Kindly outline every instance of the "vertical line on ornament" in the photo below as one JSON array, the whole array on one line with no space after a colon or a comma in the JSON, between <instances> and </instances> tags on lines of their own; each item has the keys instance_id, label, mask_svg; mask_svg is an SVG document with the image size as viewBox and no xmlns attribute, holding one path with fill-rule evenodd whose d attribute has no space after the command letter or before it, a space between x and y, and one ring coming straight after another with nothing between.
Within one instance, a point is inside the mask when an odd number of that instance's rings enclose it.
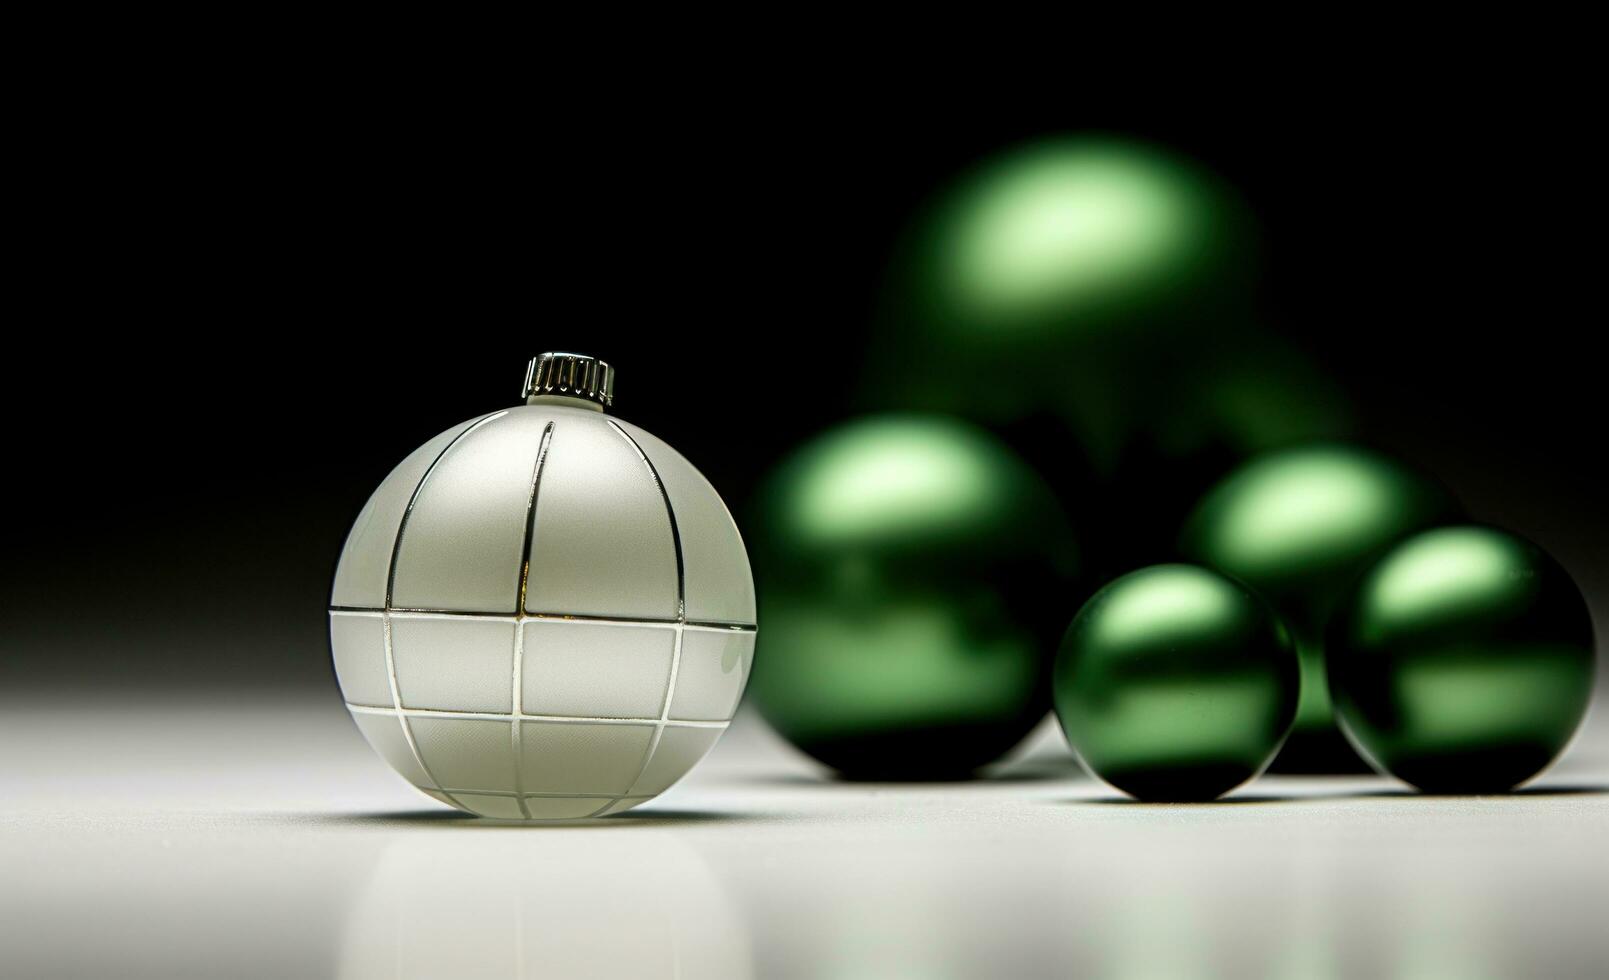
<instances>
[{"instance_id":1,"label":"vertical line on ornament","mask_svg":"<svg viewBox=\"0 0 1609 980\"><path fill-rule=\"evenodd\" d=\"M545 426L534 464L525 518L522 557L517 586L516 616L521 616L525 611L536 517L536 507L542 472L554 432L555 422L550 419Z\"/></svg>"},{"instance_id":2,"label":"vertical line on ornament","mask_svg":"<svg viewBox=\"0 0 1609 980\"><path fill-rule=\"evenodd\" d=\"M666 508L676 561L677 583L677 607L672 660L665 694L658 720L638 773L628 785L625 795L631 795L649 767L662 739L675 691L683 645L683 634L686 622L686 596L685 567L678 525L673 504L656 467L641 447L621 426L611 419L607 422L633 449L648 469L651 480L661 495ZM607 806L590 815L598 816Z\"/></svg>"},{"instance_id":3,"label":"vertical line on ornament","mask_svg":"<svg viewBox=\"0 0 1609 980\"><path fill-rule=\"evenodd\" d=\"M614 420L607 419L608 424L629 444L648 470L652 482L660 494L666 509L676 563L677 583L677 623L686 622L686 599L685 568L678 525L674 508L656 467L637 442Z\"/></svg>"},{"instance_id":4,"label":"vertical line on ornament","mask_svg":"<svg viewBox=\"0 0 1609 980\"><path fill-rule=\"evenodd\" d=\"M523 668L525 625L521 619L524 615L534 536L536 507L541 475L556 423L551 420L545 426L533 467L525 524L521 563L516 593L516 616L513 658L511 704L512 713L511 734L513 757L513 785L519 810L523 817L530 820L531 814L523 796L522 774L523 760L522 722L523 706L522 674Z\"/></svg>"},{"instance_id":5,"label":"vertical line on ornament","mask_svg":"<svg viewBox=\"0 0 1609 980\"><path fill-rule=\"evenodd\" d=\"M512 716L510 720L513 773L513 788L517 806L522 817L529 820L531 816L523 796L522 775L523 760L522 729L521 715L523 710L522 697L522 670L524 639L524 624L516 622L514 632L511 702Z\"/></svg>"},{"instance_id":6,"label":"vertical line on ornament","mask_svg":"<svg viewBox=\"0 0 1609 980\"><path fill-rule=\"evenodd\" d=\"M472 432L487 423L506 415L507 410L484 416L468 425L444 447L427 468L412 492L399 523L391 550L382 615L385 658L393 707L407 744L421 770L434 789L438 791L454 805L468 812L473 812L445 790L423 759L401 703L393 650L391 614L394 604L394 592L401 544L410 517L425 485L440 463L455 446Z\"/></svg>"}]
</instances>

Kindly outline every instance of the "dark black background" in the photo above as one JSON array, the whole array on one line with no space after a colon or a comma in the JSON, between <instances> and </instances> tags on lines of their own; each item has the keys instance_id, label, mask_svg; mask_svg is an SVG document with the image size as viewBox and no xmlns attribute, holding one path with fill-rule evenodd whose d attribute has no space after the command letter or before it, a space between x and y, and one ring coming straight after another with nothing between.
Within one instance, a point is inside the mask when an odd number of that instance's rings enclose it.
<instances>
[{"instance_id":1,"label":"dark black background","mask_svg":"<svg viewBox=\"0 0 1609 980\"><path fill-rule=\"evenodd\" d=\"M1153 141L1194 159L1233 184L1262 223L1267 255L1259 301L1266 319L1309 351L1356 399L1366 437L1440 476L1479 518L1516 528L1556 552L1602 611L1609 589L1609 526L1601 499L1604 367L1599 359L1603 161L1573 102L1497 106L1383 98L1232 121L1211 110L1150 122L1063 110L1022 121L928 105L710 116L680 107L635 115L536 112L514 124L437 108L377 108L362 101L284 107L262 99L140 113L125 105L45 151L48 176L31 194L43 216L20 272L23 294L10 331L13 514L4 567L4 684L51 691L158 684L223 685L240 692L327 685L324 601L344 532L371 490L406 452L452 423L516 401L526 358L543 349L585 350L619 368L618 413L681 448L739 508L763 470L802 438L849 414L865 376L899 368L865 356L892 245L919 206L960 171L999 150L1045 134L1100 131Z\"/></svg>"}]
</instances>

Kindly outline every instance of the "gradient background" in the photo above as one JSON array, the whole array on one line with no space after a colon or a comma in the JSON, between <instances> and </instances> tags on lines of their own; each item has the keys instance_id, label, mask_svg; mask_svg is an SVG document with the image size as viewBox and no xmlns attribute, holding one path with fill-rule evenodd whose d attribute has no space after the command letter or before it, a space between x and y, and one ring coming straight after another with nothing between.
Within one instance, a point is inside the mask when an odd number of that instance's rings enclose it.
<instances>
[{"instance_id":1,"label":"gradient background","mask_svg":"<svg viewBox=\"0 0 1609 980\"><path fill-rule=\"evenodd\" d=\"M1609 588L1609 520L1603 506L1603 369L1592 342L1597 249L1582 247L1603 209L1593 156L1576 131L1479 111L1427 120L1415 106L1233 126L1215 119L1104 130L1076 117L1026 127L974 117L928 123L893 111L858 120L553 119L544 130L565 152L545 153L439 114L280 116L248 105L231 114L160 117L104 137L119 166L85 155L61 162L78 187L38 246L65 275L18 325L36 346L10 368L23 520L7 535L0 685L11 694L147 686L247 693L280 687L333 698L324 609L334 564L351 519L392 465L433 434L460 420L515 402L525 359L543 349L575 349L608 359L620 370L618 414L666 438L706 472L744 522L747 498L763 470L807 436L872 405L860 392L904 363L870 353L891 251L916 211L958 173L999 150L1051 133L1105 131L1150 141L1194 159L1229 181L1262 223L1266 248L1257 294L1264 320L1313 358L1354 400L1360 435L1441 477L1476 517L1521 531L1555 554L1589 595L1602 629ZM1129 514L1136 552L1098 571L1103 578L1165 556L1147 542L1172 531L1174 515ZM1066 472L1046 475L1075 491L1079 464L1072 446Z\"/></svg>"}]
</instances>

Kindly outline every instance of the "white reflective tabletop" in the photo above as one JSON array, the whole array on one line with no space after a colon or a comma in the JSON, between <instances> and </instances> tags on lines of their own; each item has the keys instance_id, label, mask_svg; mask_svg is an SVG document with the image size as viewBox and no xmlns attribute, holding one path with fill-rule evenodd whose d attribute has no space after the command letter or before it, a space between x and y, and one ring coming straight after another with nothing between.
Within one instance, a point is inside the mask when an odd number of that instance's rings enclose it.
<instances>
[{"instance_id":1,"label":"white reflective tabletop","mask_svg":"<svg viewBox=\"0 0 1609 980\"><path fill-rule=\"evenodd\" d=\"M853 784L829 780L746 713L692 776L637 812L567 826L505 824L461 816L416 793L371 754L334 695L323 698L100 698L71 707L0 703L0 975L11 977L924 977L1601 977L1609 960L1609 739L1601 710L1563 761L1531 788L1507 797L1421 798L1384 779L1264 778L1216 805L1133 805L1082 774L1048 726L992 779L964 784Z\"/></svg>"}]
</instances>

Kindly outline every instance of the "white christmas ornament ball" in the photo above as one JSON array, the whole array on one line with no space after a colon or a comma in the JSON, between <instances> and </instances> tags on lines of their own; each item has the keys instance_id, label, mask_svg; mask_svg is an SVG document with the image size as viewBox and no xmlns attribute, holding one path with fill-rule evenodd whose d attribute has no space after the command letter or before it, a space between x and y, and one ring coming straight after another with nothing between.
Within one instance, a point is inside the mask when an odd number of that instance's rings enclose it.
<instances>
[{"instance_id":1,"label":"white christmas ornament ball","mask_svg":"<svg viewBox=\"0 0 1609 980\"><path fill-rule=\"evenodd\" d=\"M691 769L727 727L747 679L755 640L755 602L749 562L736 526L716 491L685 458L653 435L604 413L613 396L613 371L606 363L575 355L546 354L530 362L525 404L474 419L443 432L403 460L367 501L345 543L333 585L330 614L335 671L348 709L371 746L415 787L441 801L482 816L510 819L580 818L620 812L656 796Z\"/></svg>"}]
</instances>

